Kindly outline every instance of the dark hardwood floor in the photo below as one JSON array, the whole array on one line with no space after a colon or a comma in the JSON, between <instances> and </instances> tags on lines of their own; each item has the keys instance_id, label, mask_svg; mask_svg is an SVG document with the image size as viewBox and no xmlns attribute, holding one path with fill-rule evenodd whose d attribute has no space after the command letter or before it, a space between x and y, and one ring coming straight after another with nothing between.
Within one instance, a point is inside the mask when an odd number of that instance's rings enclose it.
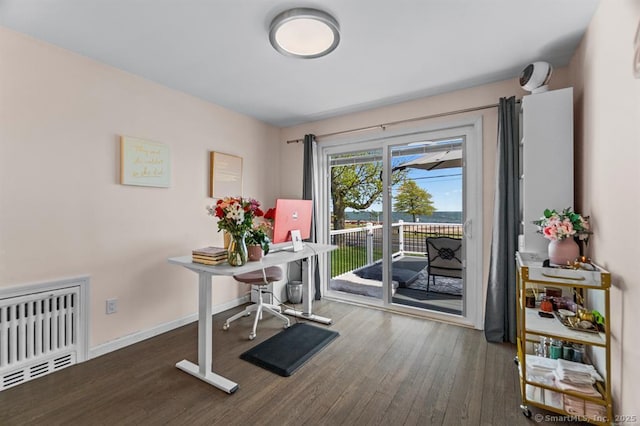
<instances>
[{"instance_id":1,"label":"dark hardwood floor","mask_svg":"<svg viewBox=\"0 0 640 426\"><path fill-rule=\"evenodd\" d=\"M521 413L516 369L513 362L515 346L507 344L487 344L481 331L336 302L314 302L314 312L334 318L331 327L341 335L290 377L281 377L239 359L241 353L281 330L280 322L266 316L259 326L257 338L251 342L247 338L252 322L250 318L237 320L228 331L222 331L223 320L242 308L237 308L214 316L214 371L239 383L239 389L234 395L228 395L177 369L174 364L184 358L197 362L197 327L194 323L142 342L7 390L0 393L0 425L295 425L517 425L531 424Z\"/></svg>"}]
</instances>

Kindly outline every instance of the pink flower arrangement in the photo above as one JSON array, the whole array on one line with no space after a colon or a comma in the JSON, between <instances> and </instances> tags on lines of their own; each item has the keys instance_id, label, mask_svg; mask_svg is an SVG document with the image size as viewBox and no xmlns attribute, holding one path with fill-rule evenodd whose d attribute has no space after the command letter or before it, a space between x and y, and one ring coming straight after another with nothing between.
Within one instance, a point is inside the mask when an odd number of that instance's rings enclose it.
<instances>
[{"instance_id":1,"label":"pink flower arrangement","mask_svg":"<svg viewBox=\"0 0 640 426\"><path fill-rule=\"evenodd\" d=\"M249 232L253 227L253 219L265 215L260 208L260 204L256 199L237 197L226 197L217 201L215 205L206 207L209 215L218 218L218 230L224 230L234 235L237 235Z\"/></svg>"},{"instance_id":2,"label":"pink flower arrangement","mask_svg":"<svg viewBox=\"0 0 640 426\"><path fill-rule=\"evenodd\" d=\"M577 213L573 212L571 208L566 208L560 213L554 210L545 209L543 217L539 220L532 222L539 227L539 232L546 238L553 241L577 236L581 239L587 239L591 233L588 216L583 216Z\"/></svg>"}]
</instances>

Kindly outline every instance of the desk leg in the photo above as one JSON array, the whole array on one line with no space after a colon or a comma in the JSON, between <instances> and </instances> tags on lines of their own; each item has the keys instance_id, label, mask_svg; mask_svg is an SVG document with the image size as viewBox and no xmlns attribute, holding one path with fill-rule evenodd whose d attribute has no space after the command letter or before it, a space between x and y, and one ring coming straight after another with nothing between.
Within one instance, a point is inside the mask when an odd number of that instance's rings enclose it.
<instances>
[{"instance_id":1,"label":"desk leg","mask_svg":"<svg viewBox=\"0 0 640 426\"><path fill-rule=\"evenodd\" d=\"M325 324L332 324L332 319L330 318L319 316L312 313L312 306L314 291L314 277L313 270L314 272L315 258L313 257L304 259L303 264L303 283L305 283L303 294L303 308L302 312L292 309L285 309L283 313L290 315Z\"/></svg>"},{"instance_id":2,"label":"desk leg","mask_svg":"<svg viewBox=\"0 0 640 426\"><path fill-rule=\"evenodd\" d=\"M238 384L212 372L212 347L213 343L212 332L212 275L202 271L199 275L199 309L198 332L198 365L186 360L182 360L176 364L176 367L230 394L238 389Z\"/></svg>"}]
</instances>

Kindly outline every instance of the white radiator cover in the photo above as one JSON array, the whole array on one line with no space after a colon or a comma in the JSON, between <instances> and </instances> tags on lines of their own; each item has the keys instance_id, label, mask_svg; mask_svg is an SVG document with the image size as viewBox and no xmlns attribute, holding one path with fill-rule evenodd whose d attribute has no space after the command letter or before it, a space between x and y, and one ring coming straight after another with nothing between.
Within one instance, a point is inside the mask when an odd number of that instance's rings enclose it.
<instances>
[{"instance_id":1,"label":"white radiator cover","mask_svg":"<svg viewBox=\"0 0 640 426\"><path fill-rule=\"evenodd\" d=\"M87 348L87 336L88 278L84 278L0 289L0 391L86 360Z\"/></svg>"}]
</instances>

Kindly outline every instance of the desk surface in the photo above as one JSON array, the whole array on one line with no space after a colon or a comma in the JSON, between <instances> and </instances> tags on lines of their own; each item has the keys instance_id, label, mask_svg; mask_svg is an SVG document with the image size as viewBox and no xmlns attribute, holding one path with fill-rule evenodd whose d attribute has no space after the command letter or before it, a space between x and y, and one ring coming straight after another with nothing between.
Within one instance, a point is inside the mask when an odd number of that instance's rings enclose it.
<instances>
[{"instance_id":1,"label":"desk surface","mask_svg":"<svg viewBox=\"0 0 640 426\"><path fill-rule=\"evenodd\" d=\"M300 251L296 252L289 250L285 250L274 252L270 252L259 261L251 261L242 266L236 267L232 266L227 263L222 263L218 265L207 265L192 262L192 255L169 258L167 262L180 265L197 272L205 272L214 275L219 275L230 276L257 270L271 266L275 266L294 261L306 258L331 251L338 247L334 245L330 245L311 243L304 243L304 249Z\"/></svg>"}]
</instances>

